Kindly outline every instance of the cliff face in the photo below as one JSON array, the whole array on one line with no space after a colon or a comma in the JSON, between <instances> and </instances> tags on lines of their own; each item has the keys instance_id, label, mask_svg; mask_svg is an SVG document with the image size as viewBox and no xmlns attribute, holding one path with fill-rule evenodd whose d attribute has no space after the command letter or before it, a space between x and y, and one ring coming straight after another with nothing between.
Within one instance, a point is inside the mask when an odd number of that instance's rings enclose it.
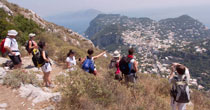
<instances>
[{"instance_id":1,"label":"cliff face","mask_svg":"<svg viewBox=\"0 0 210 110\"><path fill-rule=\"evenodd\" d=\"M208 47L210 36L210 31L207 27L197 20L187 15L183 15L179 17L175 18L171 18L165 19L159 21L155 21L148 18L130 18L123 16L112 14L100 14L90 23L90 27L87 29L86 34L92 40L95 45L107 50L112 51L117 49L122 51L122 53L125 53L127 48L131 47L135 48L138 54L136 54L138 61L139 59L141 70L139 71L146 73L154 73L161 74L165 76L164 74L169 73L168 66L173 62L179 62L184 64L190 68L193 77L196 78L202 77L199 81L203 86L207 86L208 81L202 73L210 73L210 69L208 69L206 65L210 65L206 59L210 58L210 55L207 53L210 52L210 48ZM209 77L210 75L206 75ZM210 86L206 87L209 88Z\"/></svg>"}]
</instances>

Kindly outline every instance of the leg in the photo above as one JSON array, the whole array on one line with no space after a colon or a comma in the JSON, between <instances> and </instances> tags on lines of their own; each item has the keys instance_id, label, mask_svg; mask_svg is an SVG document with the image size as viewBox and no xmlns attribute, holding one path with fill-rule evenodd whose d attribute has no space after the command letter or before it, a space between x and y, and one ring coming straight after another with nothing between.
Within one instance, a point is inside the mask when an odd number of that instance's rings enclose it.
<instances>
[{"instance_id":1,"label":"leg","mask_svg":"<svg viewBox=\"0 0 210 110\"><path fill-rule=\"evenodd\" d=\"M186 103L178 103L178 110L186 110Z\"/></svg>"},{"instance_id":2,"label":"leg","mask_svg":"<svg viewBox=\"0 0 210 110\"><path fill-rule=\"evenodd\" d=\"M44 73L43 80L45 86L48 86L47 81L47 79L46 74L48 73L42 72Z\"/></svg>"},{"instance_id":3,"label":"leg","mask_svg":"<svg viewBox=\"0 0 210 110\"><path fill-rule=\"evenodd\" d=\"M49 85L51 84L50 76L50 72L47 72L46 75L46 80Z\"/></svg>"},{"instance_id":4,"label":"leg","mask_svg":"<svg viewBox=\"0 0 210 110\"><path fill-rule=\"evenodd\" d=\"M171 97L171 110L176 110L177 103L175 102L173 97Z\"/></svg>"},{"instance_id":5,"label":"leg","mask_svg":"<svg viewBox=\"0 0 210 110\"><path fill-rule=\"evenodd\" d=\"M93 73L95 75L95 77L98 73L95 69Z\"/></svg>"},{"instance_id":6,"label":"leg","mask_svg":"<svg viewBox=\"0 0 210 110\"><path fill-rule=\"evenodd\" d=\"M9 56L12 61L14 65L14 69L22 68L21 67L22 63L20 62L22 62L20 56Z\"/></svg>"}]
</instances>

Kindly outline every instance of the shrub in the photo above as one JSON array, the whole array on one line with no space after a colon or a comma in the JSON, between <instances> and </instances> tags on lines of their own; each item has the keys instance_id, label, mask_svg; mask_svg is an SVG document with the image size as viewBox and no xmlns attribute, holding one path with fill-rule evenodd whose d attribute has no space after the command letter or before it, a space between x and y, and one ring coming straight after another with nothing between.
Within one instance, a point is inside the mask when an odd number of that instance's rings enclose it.
<instances>
[{"instance_id":1,"label":"shrub","mask_svg":"<svg viewBox=\"0 0 210 110\"><path fill-rule=\"evenodd\" d=\"M32 84L36 86L40 85L41 83L42 82L38 81L36 76L35 73L31 72L29 75L29 73L25 73L20 70L16 70L12 71L8 73L7 74L3 79L3 84L9 86L13 88L18 88L22 85L20 84Z\"/></svg>"},{"instance_id":2,"label":"shrub","mask_svg":"<svg viewBox=\"0 0 210 110\"><path fill-rule=\"evenodd\" d=\"M24 45L27 40L29 39L28 34L30 33L34 33L38 34L43 31L39 26L39 25L34 22L33 20L25 18L24 16L19 14L15 16L8 16L6 12L2 9L0 9L0 17L1 15L0 22L0 33L1 39L5 38L7 35L8 30L13 29L17 30L19 33L17 39L18 42L22 45Z\"/></svg>"},{"instance_id":3,"label":"shrub","mask_svg":"<svg viewBox=\"0 0 210 110\"><path fill-rule=\"evenodd\" d=\"M103 72L103 79L99 74L96 78L94 75L86 73L82 70L78 68L77 71L71 72L70 71L69 76L65 77L66 76L59 76L56 81L59 82L61 88L60 88L63 94L63 99L59 106L59 109L88 109L95 110L100 109L135 110L168 110L170 107L170 101L169 94L168 90L170 86L165 80L158 77L152 77L149 75L140 75L139 79L136 84L131 84L127 85L118 81L114 81L113 71Z\"/></svg>"}]
</instances>

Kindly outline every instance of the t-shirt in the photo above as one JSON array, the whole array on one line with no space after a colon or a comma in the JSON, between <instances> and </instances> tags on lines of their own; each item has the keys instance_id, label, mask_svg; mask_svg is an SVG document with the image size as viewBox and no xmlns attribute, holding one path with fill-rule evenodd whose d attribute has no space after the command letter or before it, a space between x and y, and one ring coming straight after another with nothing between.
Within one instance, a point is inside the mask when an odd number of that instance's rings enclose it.
<instances>
[{"instance_id":1,"label":"t-shirt","mask_svg":"<svg viewBox=\"0 0 210 110\"><path fill-rule=\"evenodd\" d=\"M17 53L16 54L15 56L21 55L20 54L18 47L18 44L15 38L7 38L5 39L4 48L6 46L10 48L12 51L13 52ZM9 52L9 56L12 56L11 52L10 54Z\"/></svg>"},{"instance_id":2,"label":"t-shirt","mask_svg":"<svg viewBox=\"0 0 210 110\"><path fill-rule=\"evenodd\" d=\"M131 73L136 73L134 66L135 59L131 59L130 61L131 65Z\"/></svg>"},{"instance_id":3,"label":"t-shirt","mask_svg":"<svg viewBox=\"0 0 210 110\"><path fill-rule=\"evenodd\" d=\"M72 57L74 58L68 57L66 58L66 62L70 63L70 66L76 65L76 60L74 56Z\"/></svg>"}]
</instances>

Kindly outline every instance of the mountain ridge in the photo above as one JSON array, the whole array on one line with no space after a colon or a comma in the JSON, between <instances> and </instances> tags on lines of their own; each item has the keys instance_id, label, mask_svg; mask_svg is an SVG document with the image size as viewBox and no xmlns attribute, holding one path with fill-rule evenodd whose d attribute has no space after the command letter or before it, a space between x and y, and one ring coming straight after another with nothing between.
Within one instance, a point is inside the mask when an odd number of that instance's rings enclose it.
<instances>
[{"instance_id":1,"label":"mountain ridge","mask_svg":"<svg viewBox=\"0 0 210 110\"><path fill-rule=\"evenodd\" d=\"M179 62L184 64L192 70L192 77L197 78L202 77L198 82L207 88L206 89L210 88L208 85L208 79L200 73L205 73L209 74L208 77L210 77L210 70L203 65L198 65L205 62L205 64L210 65L207 60L203 60L210 57L209 55L206 55L210 50L207 45L210 38L210 31L207 27L197 20L193 18L188 15L182 15L178 17L165 19L158 21L153 20L149 18L131 18L117 14L113 14L109 15L103 14L104 15L99 15L90 23L90 27L87 29L86 34L91 39L94 44L100 48L105 49L109 51L121 50L124 54L129 47L134 47L137 52L137 59L141 62L140 71L144 73L151 73L164 74L169 73L168 66L173 62ZM206 45L200 45L206 40ZM196 59L198 63L193 65L190 63L196 63Z\"/></svg>"}]
</instances>

